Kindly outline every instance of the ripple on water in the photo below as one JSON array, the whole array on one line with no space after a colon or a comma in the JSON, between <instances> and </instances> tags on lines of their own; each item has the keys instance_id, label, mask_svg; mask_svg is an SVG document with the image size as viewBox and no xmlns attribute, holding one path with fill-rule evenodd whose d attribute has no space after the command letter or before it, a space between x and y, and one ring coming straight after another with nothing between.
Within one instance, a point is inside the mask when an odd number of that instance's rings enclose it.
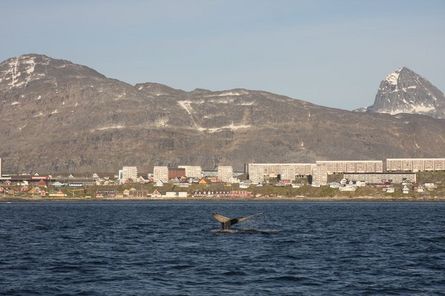
<instances>
[{"instance_id":1,"label":"ripple on water","mask_svg":"<svg viewBox=\"0 0 445 296\"><path fill-rule=\"evenodd\" d=\"M164 202L74 203L0 203L0 294L9 295L211 295L219 294L238 295L281 295L330 293L344 295L371 294L439 294L445 286L445 234L445 203L235 203L217 202L181 203ZM232 216L263 212L264 214L238 227L242 230L233 234L216 235L213 230L220 226L211 219L210 214L216 211Z\"/></svg>"}]
</instances>

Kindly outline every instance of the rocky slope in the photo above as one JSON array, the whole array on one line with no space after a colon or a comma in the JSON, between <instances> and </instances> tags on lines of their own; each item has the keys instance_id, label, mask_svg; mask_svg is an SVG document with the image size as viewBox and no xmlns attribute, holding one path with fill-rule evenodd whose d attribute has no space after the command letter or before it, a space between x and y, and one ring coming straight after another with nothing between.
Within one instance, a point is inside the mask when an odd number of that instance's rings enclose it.
<instances>
[{"instance_id":1,"label":"rocky slope","mask_svg":"<svg viewBox=\"0 0 445 296\"><path fill-rule=\"evenodd\" d=\"M445 96L441 91L427 80L408 68L404 67L389 74L381 83L373 105L368 107L367 111L372 112L395 114L404 113L428 115L437 118L445 118Z\"/></svg>"},{"instance_id":2,"label":"rocky slope","mask_svg":"<svg viewBox=\"0 0 445 296\"><path fill-rule=\"evenodd\" d=\"M266 92L241 89L214 91L199 89L189 92L154 83L144 83L134 86L105 76L87 67L39 55L25 55L3 61L0 66L0 156L3 160L4 172L33 171L59 173L82 172L114 172L123 165L137 165L141 171L150 171L153 165L199 164L206 168L212 168L219 164L229 164L240 170L245 162L279 162L312 161L316 159L362 159L404 156L442 156L445 149L445 120L416 115L401 115L393 116L375 113L359 113L323 107L299 100Z\"/></svg>"}]
</instances>

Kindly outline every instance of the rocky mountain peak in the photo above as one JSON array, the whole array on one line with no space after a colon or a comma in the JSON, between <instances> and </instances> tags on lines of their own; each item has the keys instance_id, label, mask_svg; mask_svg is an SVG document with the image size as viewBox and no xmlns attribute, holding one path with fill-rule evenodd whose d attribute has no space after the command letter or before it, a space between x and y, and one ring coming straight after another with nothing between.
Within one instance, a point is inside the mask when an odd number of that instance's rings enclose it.
<instances>
[{"instance_id":1,"label":"rocky mountain peak","mask_svg":"<svg viewBox=\"0 0 445 296\"><path fill-rule=\"evenodd\" d=\"M92 69L85 66L79 65L66 60L56 59L51 58L45 55L35 54L27 54L16 57L10 58L1 63L0 64L0 91L2 91L13 89L18 89L29 86L37 81L43 81L68 80L72 78L97 78L102 79L106 77Z\"/></svg>"},{"instance_id":2,"label":"rocky mountain peak","mask_svg":"<svg viewBox=\"0 0 445 296\"><path fill-rule=\"evenodd\" d=\"M384 82L387 84L397 86L399 75L400 77L400 73L403 69L407 69L404 67L402 67L391 73L386 76Z\"/></svg>"},{"instance_id":3,"label":"rocky mountain peak","mask_svg":"<svg viewBox=\"0 0 445 296\"><path fill-rule=\"evenodd\" d=\"M387 75L380 85L373 105L367 108L367 111L371 112L395 114L401 113L420 114L427 115L438 118L445 118L445 96L441 91L427 80L407 67L402 67Z\"/></svg>"},{"instance_id":4,"label":"rocky mountain peak","mask_svg":"<svg viewBox=\"0 0 445 296\"><path fill-rule=\"evenodd\" d=\"M41 79L46 75L39 69L49 64L49 58L45 56L41 55L30 54L28 55L24 55L17 57L11 58L5 61L0 64L0 85L4 88L18 88L26 86L29 82Z\"/></svg>"}]
</instances>

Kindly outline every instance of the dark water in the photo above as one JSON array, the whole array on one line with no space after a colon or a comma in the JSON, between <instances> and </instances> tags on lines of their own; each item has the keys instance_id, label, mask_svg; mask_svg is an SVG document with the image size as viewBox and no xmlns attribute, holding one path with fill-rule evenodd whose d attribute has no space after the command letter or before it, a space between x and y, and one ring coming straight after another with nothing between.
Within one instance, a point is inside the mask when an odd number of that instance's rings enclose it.
<instances>
[{"instance_id":1,"label":"dark water","mask_svg":"<svg viewBox=\"0 0 445 296\"><path fill-rule=\"evenodd\" d=\"M387 294L396 295L418 294L427 295L445 293L445 203L231 203L201 202L197 203L147 202L59 203L46 202L42 203L0 203L0 295L276 295L320 294L329 295ZM219 227L209 216L214 210L232 216L262 212L265 214L238 227L263 230L279 230L279 233L261 233L217 235L211 231Z\"/></svg>"}]
</instances>

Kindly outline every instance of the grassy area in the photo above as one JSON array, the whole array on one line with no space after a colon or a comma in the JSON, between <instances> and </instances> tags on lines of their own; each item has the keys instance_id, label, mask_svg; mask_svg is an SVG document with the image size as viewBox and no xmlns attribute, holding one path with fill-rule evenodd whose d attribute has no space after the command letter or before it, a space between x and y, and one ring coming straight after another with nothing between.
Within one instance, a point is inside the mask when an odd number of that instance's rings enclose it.
<instances>
[{"instance_id":1,"label":"grassy area","mask_svg":"<svg viewBox=\"0 0 445 296\"><path fill-rule=\"evenodd\" d=\"M417 173L417 182L422 184L425 183L433 182L437 184L438 185L445 185L445 171L440 171L438 172L421 172Z\"/></svg>"}]
</instances>

